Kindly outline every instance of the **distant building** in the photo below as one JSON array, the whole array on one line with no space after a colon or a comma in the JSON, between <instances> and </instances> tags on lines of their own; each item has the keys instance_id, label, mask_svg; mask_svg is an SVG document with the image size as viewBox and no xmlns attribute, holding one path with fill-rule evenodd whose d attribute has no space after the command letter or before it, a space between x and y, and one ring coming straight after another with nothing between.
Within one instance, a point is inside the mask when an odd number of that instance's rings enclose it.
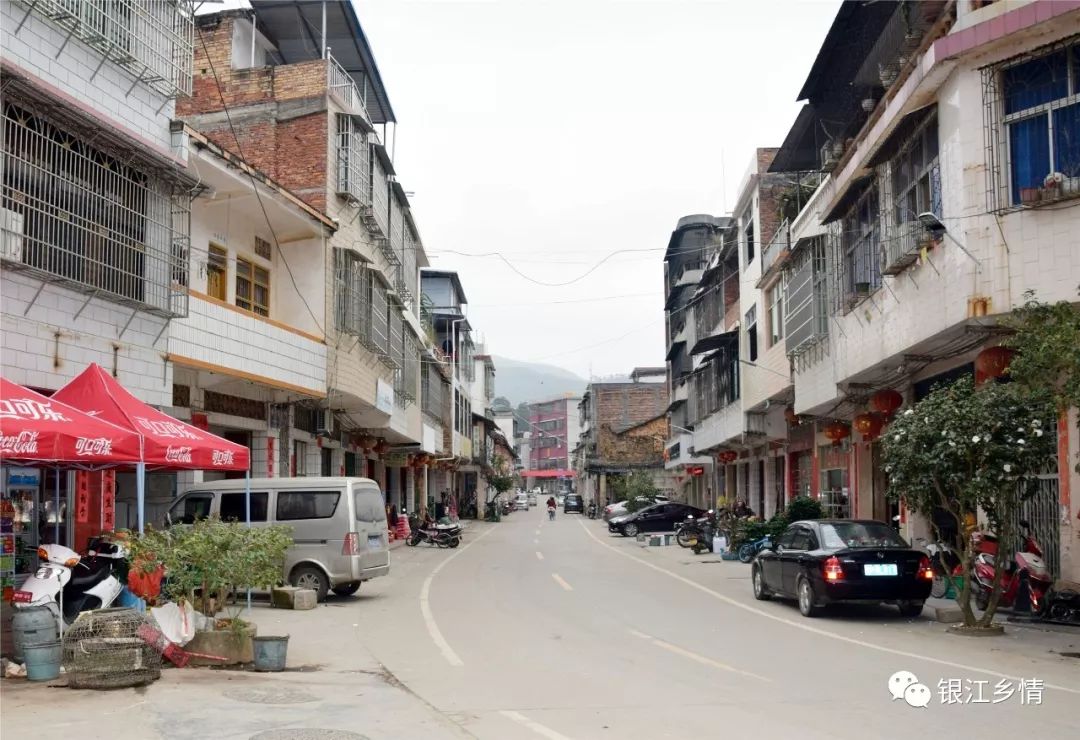
<instances>
[{"instance_id":1,"label":"distant building","mask_svg":"<svg viewBox=\"0 0 1080 740\"><path fill-rule=\"evenodd\" d=\"M580 433L578 405L581 398L569 395L529 404L529 422L530 447L525 470L522 474L529 488L540 486L546 493L572 488L574 475L571 464L571 451Z\"/></svg>"}]
</instances>

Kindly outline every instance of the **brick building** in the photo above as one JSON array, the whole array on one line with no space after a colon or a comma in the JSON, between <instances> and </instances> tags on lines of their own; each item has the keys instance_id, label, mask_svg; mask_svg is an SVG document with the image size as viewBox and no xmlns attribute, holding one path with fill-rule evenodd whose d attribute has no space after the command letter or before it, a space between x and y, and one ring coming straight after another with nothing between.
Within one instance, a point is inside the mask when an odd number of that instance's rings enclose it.
<instances>
[{"instance_id":1,"label":"brick building","mask_svg":"<svg viewBox=\"0 0 1080 740\"><path fill-rule=\"evenodd\" d=\"M600 507L610 502L609 486L612 477L640 470L651 473L657 487L669 495L676 493L674 475L665 470L663 457L665 441L668 435L668 392L666 367L634 369L630 382L595 381L589 384L578 406L582 429L574 450L575 468L578 490L587 501L595 501Z\"/></svg>"}]
</instances>

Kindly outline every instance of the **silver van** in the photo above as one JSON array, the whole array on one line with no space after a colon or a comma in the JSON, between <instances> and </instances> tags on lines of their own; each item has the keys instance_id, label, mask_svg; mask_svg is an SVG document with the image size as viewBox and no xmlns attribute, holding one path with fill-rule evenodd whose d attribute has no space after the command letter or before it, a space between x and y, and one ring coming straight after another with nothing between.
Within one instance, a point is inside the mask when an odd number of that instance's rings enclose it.
<instances>
[{"instance_id":1,"label":"silver van","mask_svg":"<svg viewBox=\"0 0 1080 740\"><path fill-rule=\"evenodd\" d=\"M316 590L320 603L330 591L343 596L355 593L363 581L389 574L389 558L387 524L383 494L374 480L355 477L299 477L295 478L251 478L251 519L253 526L280 524L291 527L294 544L287 552L284 570L285 580L292 585ZM205 483L192 486L169 508L167 524L192 523L195 519L217 514L224 521L245 521L245 479L233 479Z\"/></svg>"}]
</instances>

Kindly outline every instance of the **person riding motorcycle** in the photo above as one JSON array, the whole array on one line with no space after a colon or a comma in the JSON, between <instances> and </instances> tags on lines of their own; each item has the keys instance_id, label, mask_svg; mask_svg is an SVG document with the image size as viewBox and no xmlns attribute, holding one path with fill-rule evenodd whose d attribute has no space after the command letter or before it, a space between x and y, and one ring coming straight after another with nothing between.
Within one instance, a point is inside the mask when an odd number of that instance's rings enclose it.
<instances>
[{"instance_id":1,"label":"person riding motorcycle","mask_svg":"<svg viewBox=\"0 0 1080 740\"><path fill-rule=\"evenodd\" d=\"M549 520L554 520L557 506L557 502L553 496L548 499L546 503L549 516Z\"/></svg>"}]
</instances>

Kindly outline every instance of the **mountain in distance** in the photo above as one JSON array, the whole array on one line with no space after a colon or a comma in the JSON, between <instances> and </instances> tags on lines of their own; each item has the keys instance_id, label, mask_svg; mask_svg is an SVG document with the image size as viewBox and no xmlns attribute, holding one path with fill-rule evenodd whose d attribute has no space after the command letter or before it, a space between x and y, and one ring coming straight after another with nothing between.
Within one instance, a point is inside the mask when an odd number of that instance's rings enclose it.
<instances>
[{"instance_id":1,"label":"mountain in distance","mask_svg":"<svg viewBox=\"0 0 1080 740\"><path fill-rule=\"evenodd\" d=\"M587 384L586 380L572 372L556 366L515 360L495 355L493 359L496 373L495 380L495 396L508 399L515 408L520 403L547 399L568 393L577 396L583 394Z\"/></svg>"}]
</instances>

